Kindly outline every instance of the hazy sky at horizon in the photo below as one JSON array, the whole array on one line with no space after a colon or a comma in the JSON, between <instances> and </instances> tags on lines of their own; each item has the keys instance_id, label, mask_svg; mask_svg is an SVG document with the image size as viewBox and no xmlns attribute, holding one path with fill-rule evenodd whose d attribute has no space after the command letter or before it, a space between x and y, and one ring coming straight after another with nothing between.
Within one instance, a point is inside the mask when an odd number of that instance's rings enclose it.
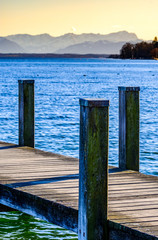
<instances>
[{"instance_id":1,"label":"hazy sky at horizon","mask_svg":"<svg viewBox=\"0 0 158 240\"><path fill-rule=\"evenodd\" d=\"M152 39L158 35L158 29L157 25L158 21L158 16L157 12L158 6L158 0L133 0L129 1L125 0L0 0L0 36L6 36L11 34L26 33L35 35L36 34L47 33L53 36L58 36L66 33L73 32L77 34L86 33L98 33L105 34L124 30L136 33L138 37L147 40Z\"/></svg>"}]
</instances>

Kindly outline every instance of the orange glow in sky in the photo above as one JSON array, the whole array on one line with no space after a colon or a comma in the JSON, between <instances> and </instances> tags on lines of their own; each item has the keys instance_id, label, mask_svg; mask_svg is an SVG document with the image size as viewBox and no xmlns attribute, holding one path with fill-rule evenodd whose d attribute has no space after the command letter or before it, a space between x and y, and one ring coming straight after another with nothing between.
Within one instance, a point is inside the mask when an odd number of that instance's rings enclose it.
<instances>
[{"instance_id":1,"label":"orange glow in sky","mask_svg":"<svg viewBox=\"0 0 158 240\"><path fill-rule=\"evenodd\" d=\"M129 1L125 0L26 0L0 0L0 36L4 36L21 33L36 34L47 33L53 36L58 36L66 33L73 32L77 34L86 33L98 33L105 34L124 30L136 33L138 37L147 40L152 39L158 35L158 29L157 25L158 21L158 16L157 12L158 6L158 0L133 0Z\"/></svg>"}]
</instances>

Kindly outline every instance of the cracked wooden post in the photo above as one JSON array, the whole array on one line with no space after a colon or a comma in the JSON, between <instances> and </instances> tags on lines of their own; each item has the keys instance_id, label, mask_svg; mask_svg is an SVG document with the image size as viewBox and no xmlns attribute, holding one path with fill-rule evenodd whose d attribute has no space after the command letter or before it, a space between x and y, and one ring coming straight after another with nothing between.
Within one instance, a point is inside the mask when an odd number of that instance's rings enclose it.
<instances>
[{"instance_id":1,"label":"cracked wooden post","mask_svg":"<svg viewBox=\"0 0 158 240\"><path fill-rule=\"evenodd\" d=\"M109 101L100 99L80 99L80 144L79 177L79 208L78 231L78 240L104 240L108 239L107 215L108 215L108 152L109 130Z\"/></svg>"},{"instance_id":2,"label":"cracked wooden post","mask_svg":"<svg viewBox=\"0 0 158 240\"><path fill-rule=\"evenodd\" d=\"M120 168L125 170L126 169L132 170L139 171L139 95L140 87L119 87L119 140L119 166Z\"/></svg>"},{"instance_id":3,"label":"cracked wooden post","mask_svg":"<svg viewBox=\"0 0 158 240\"><path fill-rule=\"evenodd\" d=\"M34 80L20 80L18 81L19 85L19 145L22 146L27 146L35 148L34 147L34 130L35 126L34 121Z\"/></svg>"}]
</instances>

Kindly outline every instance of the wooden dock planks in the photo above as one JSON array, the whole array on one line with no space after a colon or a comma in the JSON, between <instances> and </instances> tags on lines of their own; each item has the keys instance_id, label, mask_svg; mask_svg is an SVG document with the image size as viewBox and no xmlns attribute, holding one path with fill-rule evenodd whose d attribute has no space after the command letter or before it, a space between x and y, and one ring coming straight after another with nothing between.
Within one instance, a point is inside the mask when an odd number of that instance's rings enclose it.
<instances>
[{"instance_id":1,"label":"wooden dock planks","mask_svg":"<svg viewBox=\"0 0 158 240\"><path fill-rule=\"evenodd\" d=\"M0 203L17 209L72 230L77 232L78 198L78 159L73 158L51 153L44 152L39 150L26 147L19 147L15 145L0 142ZM119 231L130 232L139 239L158 239L158 178L153 176L149 176L132 171L118 171L120 170L109 166L109 198L108 209L109 227Z\"/></svg>"},{"instance_id":2,"label":"wooden dock planks","mask_svg":"<svg viewBox=\"0 0 158 240\"><path fill-rule=\"evenodd\" d=\"M148 176L142 174L130 171L129 170L127 174L125 170L125 172L111 174L109 178L109 218L113 221L120 224L142 232L149 234L158 238L158 177Z\"/></svg>"}]
</instances>

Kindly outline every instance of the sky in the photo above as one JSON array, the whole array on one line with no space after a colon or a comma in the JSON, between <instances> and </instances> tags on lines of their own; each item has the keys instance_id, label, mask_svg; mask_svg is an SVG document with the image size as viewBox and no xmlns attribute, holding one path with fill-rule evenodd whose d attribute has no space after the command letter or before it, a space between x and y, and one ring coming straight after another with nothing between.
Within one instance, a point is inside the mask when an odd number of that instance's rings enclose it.
<instances>
[{"instance_id":1,"label":"sky","mask_svg":"<svg viewBox=\"0 0 158 240\"><path fill-rule=\"evenodd\" d=\"M126 31L136 33L139 38L145 40L152 40L156 36L158 36L158 16L157 12L158 6L158 0L0 0L0 36L5 36L15 34L23 34L25 33L34 35L38 34L47 33L53 36L58 36L67 33L73 33L77 34L86 33L95 33L106 34L126 30Z\"/></svg>"}]
</instances>

